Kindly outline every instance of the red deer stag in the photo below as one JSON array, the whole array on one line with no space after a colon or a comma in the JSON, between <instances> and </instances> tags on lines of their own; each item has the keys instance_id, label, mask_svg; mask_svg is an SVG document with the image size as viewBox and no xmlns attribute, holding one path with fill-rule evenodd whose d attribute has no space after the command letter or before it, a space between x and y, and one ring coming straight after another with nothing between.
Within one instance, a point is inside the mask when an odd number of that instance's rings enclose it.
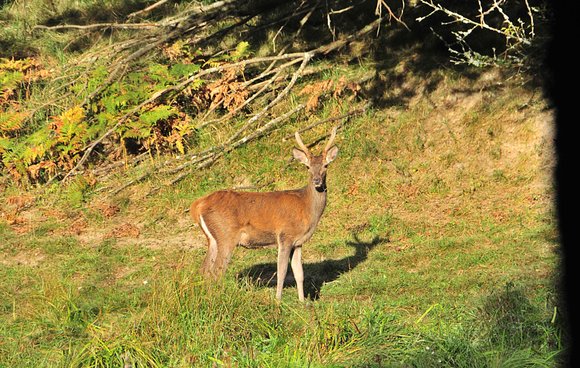
<instances>
[{"instance_id":1,"label":"red deer stag","mask_svg":"<svg viewBox=\"0 0 580 368\"><path fill-rule=\"evenodd\" d=\"M263 247L276 244L278 248L277 269L277 283L276 298L281 299L283 285L287 271L290 255L293 251L291 265L296 282L299 300L304 301L302 257L302 245L311 238L326 206L327 195L326 178L327 167L337 156L338 148L333 145L337 128L334 127L328 142L321 155L312 155L302 141L298 131L294 134L300 149L293 148L293 157L308 167L310 176L308 185L300 189L269 192L254 192L218 191L196 200L191 206L190 213L195 222L199 224L208 240L208 250L202 265L202 273L218 278L225 272L233 251L237 245L248 247Z\"/></svg>"}]
</instances>

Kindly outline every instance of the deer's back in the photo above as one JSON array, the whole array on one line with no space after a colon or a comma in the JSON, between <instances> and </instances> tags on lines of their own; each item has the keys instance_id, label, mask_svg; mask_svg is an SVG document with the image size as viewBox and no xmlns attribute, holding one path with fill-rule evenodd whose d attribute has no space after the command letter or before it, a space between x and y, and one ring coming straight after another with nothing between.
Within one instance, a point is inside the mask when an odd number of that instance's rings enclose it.
<instances>
[{"instance_id":1,"label":"deer's back","mask_svg":"<svg viewBox=\"0 0 580 368\"><path fill-rule=\"evenodd\" d=\"M232 234L225 233L234 229L236 240L242 244L265 244L276 243L276 234L282 234L286 236L297 237L309 230L312 223L312 213L304 189L277 192L250 192L218 191L201 198L192 204L191 213L195 220L199 223L199 215L203 216L204 221L214 233L223 232L224 236Z\"/></svg>"}]
</instances>

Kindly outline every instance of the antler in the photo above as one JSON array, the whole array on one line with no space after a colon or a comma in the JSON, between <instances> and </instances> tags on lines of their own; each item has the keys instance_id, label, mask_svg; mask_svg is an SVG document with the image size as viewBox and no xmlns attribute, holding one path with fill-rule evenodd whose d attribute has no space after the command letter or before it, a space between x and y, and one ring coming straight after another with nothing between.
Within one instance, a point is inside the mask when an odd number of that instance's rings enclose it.
<instances>
[{"instance_id":1,"label":"antler","mask_svg":"<svg viewBox=\"0 0 580 368\"><path fill-rule=\"evenodd\" d=\"M310 155L310 151L309 150L306 146L301 139L301 138L298 132L296 132L295 135L296 140L300 149L305 153L309 155Z\"/></svg>"},{"instance_id":2,"label":"antler","mask_svg":"<svg viewBox=\"0 0 580 368\"><path fill-rule=\"evenodd\" d=\"M325 147L323 152L325 153L332 147L334 139L335 139L338 126L335 126L332 131L331 134L331 135Z\"/></svg>"}]
</instances>

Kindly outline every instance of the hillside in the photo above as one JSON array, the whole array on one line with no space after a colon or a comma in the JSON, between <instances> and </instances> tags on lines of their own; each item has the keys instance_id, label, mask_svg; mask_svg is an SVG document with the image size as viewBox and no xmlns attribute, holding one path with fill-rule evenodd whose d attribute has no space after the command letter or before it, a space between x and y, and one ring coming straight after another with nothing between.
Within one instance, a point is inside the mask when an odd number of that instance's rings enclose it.
<instances>
[{"instance_id":1,"label":"hillside","mask_svg":"<svg viewBox=\"0 0 580 368\"><path fill-rule=\"evenodd\" d=\"M72 133L67 153L56 144L23 167L5 156L0 184L0 366L148 367L225 366L255 367L284 366L436 367L557 366L564 347L558 292L559 258L552 175L555 160L553 142L554 113L543 96L535 76L500 67L474 68L451 65L431 36L425 40L395 25L392 38L371 44L365 33L333 57L316 56L308 65L301 58L286 69L284 83L296 83L285 95L283 83L234 114L228 115L264 84L244 90L238 75L221 74L205 95L192 88L185 103L181 94L149 102L130 119L124 116L148 97L197 72L183 43L173 57L167 46L160 56L148 56L133 74L92 97L93 105L80 106L68 97L50 107L44 119L61 135L67 125L92 131L105 115L112 119L90 133ZM307 303L298 302L291 271L280 304L275 299L276 249L236 249L226 276L218 282L203 280L198 270L206 251L205 237L187 213L194 199L218 189L265 191L302 187L308 178L303 166L292 160L293 134L299 129L306 144L319 151L331 128L338 125L339 156L328 169L328 204L315 235L303 248ZM49 54L17 59L29 61L31 93L1 100L16 113L37 105L32 95L48 93L35 82L55 87L47 74L59 63ZM260 57L267 47L252 38L247 44L229 39L228 57L204 65L201 70ZM79 172L72 172L88 144L125 118L127 129L105 137ZM277 96L282 96L255 125L257 136L246 131L236 138L251 137L237 146L231 138ZM24 129L4 134L25 147L45 133L30 133ZM148 122L157 136L126 134ZM74 56L65 55L66 67L96 51L88 48ZM91 76L100 82L108 75L97 67ZM205 152L219 152L207 161L194 161ZM292 80L302 62L304 75ZM182 140L173 140L181 126ZM225 98L216 101L218 88ZM129 96L120 104L117 96ZM178 63L184 70L170 69Z\"/></svg>"}]
</instances>

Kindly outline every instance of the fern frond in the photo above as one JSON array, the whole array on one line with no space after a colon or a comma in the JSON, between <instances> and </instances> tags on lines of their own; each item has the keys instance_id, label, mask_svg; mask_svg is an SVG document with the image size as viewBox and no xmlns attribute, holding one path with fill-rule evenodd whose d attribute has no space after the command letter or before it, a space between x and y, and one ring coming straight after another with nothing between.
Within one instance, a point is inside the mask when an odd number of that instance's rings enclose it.
<instances>
[{"instance_id":1,"label":"fern frond","mask_svg":"<svg viewBox=\"0 0 580 368\"><path fill-rule=\"evenodd\" d=\"M243 41L237 44L236 49L231 53L231 59L234 61L238 61L238 60L247 56L250 54L250 45L247 41Z\"/></svg>"},{"instance_id":2,"label":"fern frond","mask_svg":"<svg viewBox=\"0 0 580 368\"><path fill-rule=\"evenodd\" d=\"M165 120L172 116L177 114L179 112L171 106L165 105L158 105L148 111L142 113L139 119L141 122L149 126L152 126L161 120Z\"/></svg>"},{"instance_id":3,"label":"fern frond","mask_svg":"<svg viewBox=\"0 0 580 368\"><path fill-rule=\"evenodd\" d=\"M13 132L23 129L28 114L23 112L7 111L9 112L0 112L0 133L2 132L6 133Z\"/></svg>"}]
</instances>

